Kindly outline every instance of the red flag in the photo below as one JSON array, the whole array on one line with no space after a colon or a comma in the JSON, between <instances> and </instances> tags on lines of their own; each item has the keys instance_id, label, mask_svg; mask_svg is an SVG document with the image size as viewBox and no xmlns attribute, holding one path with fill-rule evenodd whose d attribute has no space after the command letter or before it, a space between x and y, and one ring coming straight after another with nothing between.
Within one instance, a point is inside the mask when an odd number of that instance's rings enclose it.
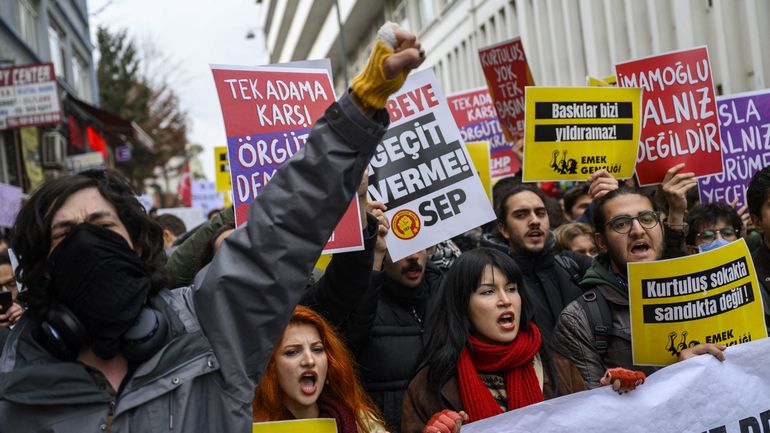
<instances>
[{"instance_id":1,"label":"red flag","mask_svg":"<svg viewBox=\"0 0 770 433\"><path fill-rule=\"evenodd\" d=\"M186 163L183 168L181 174L178 186L178 190L177 194L179 199L183 205L190 207L191 203L192 190L189 163Z\"/></svg>"},{"instance_id":2,"label":"red flag","mask_svg":"<svg viewBox=\"0 0 770 433\"><path fill-rule=\"evenodd\" d=\"M91 126L87 126L87 134L89 145L92 150L100 152L104 157L106 162L108 156L106 147L106 143L103 137L99 134Z\"/></svg>"}]
</instances>

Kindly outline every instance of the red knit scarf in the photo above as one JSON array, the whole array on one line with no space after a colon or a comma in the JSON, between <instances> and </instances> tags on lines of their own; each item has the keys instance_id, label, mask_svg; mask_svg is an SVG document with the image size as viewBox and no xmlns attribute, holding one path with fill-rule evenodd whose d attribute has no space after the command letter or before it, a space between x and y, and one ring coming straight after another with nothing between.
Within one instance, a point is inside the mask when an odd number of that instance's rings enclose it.
<instances>
[{"instance_id":1,"label":"red knit scarf","mask_svg":"<svg viewBox=\"0 0 770 433\"><path fill-rule=\"evenodd\" d=\"M471 334L468 343L461 353L458 365L458 381L463 407L472 422L490 417L503 412L495 398L479 377L478 372L504 372L509 411L543 401L544 397L537 378L532 361L541 347L541 335L539 330L534 324L530 324L530 330L520 330L513 342L506 344L490 344L482 342Z\"/></svg>"}]
</instances>

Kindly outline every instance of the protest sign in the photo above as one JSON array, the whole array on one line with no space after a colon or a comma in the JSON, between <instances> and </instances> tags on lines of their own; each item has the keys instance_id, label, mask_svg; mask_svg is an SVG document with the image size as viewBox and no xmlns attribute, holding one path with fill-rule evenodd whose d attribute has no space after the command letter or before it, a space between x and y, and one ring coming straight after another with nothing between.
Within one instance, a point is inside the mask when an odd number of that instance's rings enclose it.
<instances>
[{"instance_id":1,"label":"protest sign","mask_svg":"<svg viewBox=\"0 0 770 433\"><path fill-rule=\"evenodd\" d=\"M598 78L590 76L586 76L586 85L590 87L604 87L615 86L617 83L615 74L604 78Z\"/></svg>"},{"instance_id":2,"label":"protest sign","mask_svg":"<svg viewBox=\"0 0 770 433\"><path fill-rule=\"evenodd\" d=\"M525 107L524 94L524 87L534 85L534 81L531 75L520 38L515 38L498 44L480 49L479 54L482 67L492 99L506 140L513 144L524 134L524 111Z\"/></svg>"},{"instance_id":3,"label":"protest sign","mask_svg":"<svg viewBox=\"0 0 770 433\"><path fill-rule=\"evenodd\" d=\"M551 433L574 432L609 433L625 432L674 433L687 432L702 433L766 433L770 424L770 338L730 348L725 351L725 361L721 362L711 355L701 355L662 369L649 376L644 384L631 393L620 395L605 387L553 399L462 426L462 433Z\"/></svg>"},{"instance_id":4,"label":"protest sign","mask_svg":"<svg viewBox=\"0 0 770 433\"><path fill-rule=\"evenodd\" d=\"M0 183L0 210L0 227L11 227L15 224L16 216L21 208L22 200L22 189L14 186Z\"/></svg>"},{"instance_id":5,"label":"protest sign","mask_svg":"<svg viewBox=\"0 0 770 433\"><path fill-rule=\"evenodd\" d=\"M697 177L721 173L723 169L719 127L712 76L707 48L703 46L620 63L615 66L619 87L642 88L642 125L636 169L641 186L661 183L667 170L676 164L686 163L684 171L694 172Z\"/></svg>"},{"instance_id":6,"label":"protest sign","mask_svg":"<svg viewBox=\"0 0 770 433\"><path fill-rule=\"evenodd\" d=\"M199 208L201 209L204 216L207 216L210 211L224 208L224 200L221 192L216 191L214 182L202 181L192 181L192 207Z\"/></svg>"},{"instance_id":7,"label":"protest sign","mask_svg":"<svg viewBox=\"0 0 770 433\"><path fill-rule=\"evenodd\" d=\"M297 420L273 421L269 422L253 423L253 433L338 433L335 419L299 419Z\"/></svg>"},{"instance_id":8,"label":"protest sign","mask_svg":"<svg viewBox=\"0 0 770 433\"><path fill-rule=\"evenodd\" d=\"M284 164L304 146L313 124L335 100L330 73L324 68L325 61L320 61L317 69L230 66L212 65L212 71L222 110L228 143L228 156L235 210L236 224L240 226L246 222L249 205L262 190L279 167ZM359 250L363 249L363 237L358 205L358 201L354 197L324 249L326 253Z\"/></svg>"},{"instance_id":9,"label":"protest sign","mask_svg":"<svg viewBox=\"0 0 770 433\"><path fill-rule=\"evenodd\" d=\"M16 128L54 124L61 122L61 115L60 101L54 67L51 63L16 66L8 68L0 68L0 130L11 128Z\"/></svg>"},{"instance_id":10,"label":"protest sign","mask_svg":"<svg viewBox=\"0 0 770 433\"><path fill-rule=\"evenodd\" d=\"M387 101L386 107L390 116L391 124L369 165L368 198L387 204L391 228L386 238L390 257L395 261L483 224L495 218L494 213L471 160L460 140L460 134L432 69L427 69L410 75L402 88Z\"/></svg>"},{"instance_id":11,"label":"protest sign","mask_svg":"<svg viewBox=\"0 0 770 433\"><path fill-rule=\"evenodd\" d=\"M730 203L737 200L737 208L746 204L746 190L751 179L757 171L770 165L770 89L717 98L717 108L719 117L724 168L724 173L698 179L701 203L721 202Z\"/></svg>"},{"instance_id":12,"label":"protest sign","mask_svg":"<svg viewBox=\"0 0 770 433\"><path fill-rule=\"evenodd\" d=\"M609 87L569 88L526 87L526 129L524 151L525 156L522 174L524 182L547 181L586 180L593 172L604 169L617 178L632 177L638 144L640 109L640 90Z\"/></svg>"},{"instance_id":13,"label":"protest sign","mask_svg":"<svg viewBox=\"0 0 770 433\"><path fill-rule=\"evenodd\" d=\"M471 159L486 193L491 203L492 201L492 194L491 189L492 185L490 173L490 142L482 141L480 142L469 142L465 143L466 149Z\"/></svg>"},{"instance_id":14,"label":"protest sign","mask_svg":"<svg viewBox=\"0 0 770 433\"><path fill-rule=\"evenodd\" d=\"M163 208L157 209L157 215L171 214L179 218L184 222L185 226L188 231L196 227L205 221L205 216L201 208L183 207L178 207L174 208Z\"/></svg>"},{"instance_id":15,"label":"protest sign","mask_svg":"<svg viewBox=\"0 0 770 433\"><path fill-rule=\"evenodd\" d=\"M514 175L520 170L520 161L513 151L513 143L506 141L498 120L496 111L487 88L480 88L472 90L447 95L447 101L455 121L459 129L462 141L466 143L476 141L488 141L491 149L491 176L496 178Z\"/></svg>"},{"instance_id":16,"label":"protest sign","mask_svg":"<svg viewBox=\"0 0 770 433\"><path fill-rule=\"evenodd\" d=\"M633 360L635 365L666 365L676 362L682 350L700 343L718 343L730 346L766 337L763 307L758 280L748 248L742 238L729 244L711 251L674 259L651 262L628 263L629 294Z\"/></svg>"},{"instance_id":17,"label":"protest sign","mask_svg":"<svg viewBox=\"0 0 770 433\"><path fill-rule=\"evenodd\" d=\"M224 192L233 190L230 176L230 170L227 158L228 146L216 146L214 150L215 175L216 191Z\"/></svg>"}]
</instances>

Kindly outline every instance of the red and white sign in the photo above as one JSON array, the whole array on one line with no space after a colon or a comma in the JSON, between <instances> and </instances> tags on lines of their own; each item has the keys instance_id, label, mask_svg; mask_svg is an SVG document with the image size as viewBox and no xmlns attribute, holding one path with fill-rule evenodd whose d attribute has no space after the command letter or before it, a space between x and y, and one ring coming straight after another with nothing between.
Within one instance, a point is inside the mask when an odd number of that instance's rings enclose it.
<instances>
[{"instance_id":1,"label":"red and white sign","mask_svg":"<svg viewBox=\"0 0 770 433\"><path fill-rule=\"evenodd\" d=\"M6 129L53 124L61 122L62 116L53 64L47 63L5 68L0 69L0 130Z\"/></svg>"},{"instance_id":2,"label":"red and white sign","mask_svg":"<svg viewBox=\"0 0 770 433\"><path fill-rule=\"evenodd\" d=\"M324 66L326 60L306 63L304 68L268 66L258 67L212 65L212 71L222 110L227 138L229 167L232 181L233 199L235 207L236 224L240 226L246 222L249 206L281 166L291 159L305 144L314 123L336 99L330 74ZM363 236L358 204L358 200L354 197L324 249L324 253L363 250Z\"/></svg>"},{"instance_id":3,"label":"red and white sign","mask_svg":"<svg viewBox=\"0 0 770 433\"><path fill-rule=\"evenodd\" d=\"M480 49L479 54L483 71L486 78L488 87L505 137L509 142L514 143L524 135L524 117L525 105L524 88L534 84L526 59L523 46L520 38L515 38L498 44Z\"/></svg>"},{"instance_id":4,"label":"red and white sign","mask_svg":"<svg viewBox=\"0 0 770 433\"><path fill-rule=\"evenodd\" d=\"M667 170L676 164L685 163L684 172L694 172L697 177L722 173L723 167L719 126L712 75L707 48L703 46L625 62L615 65L618 87L642 87L642 125L636 167L637 175L641 186L662 183Z\"/></svg>"},{"instance_id":5,"label":"red and white sign","mask_svg":"<svg viewBox=\"0 0 770 433\"><path fill-rule=\"evenodd\" d=\"M483 141L488 141L490 146L490 169L491 177L496 178L507 177L515 174L521 169L521 163L513 151L512 143L506 140L502 130L488 88L479 88L462 92L455 93L447 96L447 101L460 133L461 138L464 143Z\"/></svg>"}]
</instances>

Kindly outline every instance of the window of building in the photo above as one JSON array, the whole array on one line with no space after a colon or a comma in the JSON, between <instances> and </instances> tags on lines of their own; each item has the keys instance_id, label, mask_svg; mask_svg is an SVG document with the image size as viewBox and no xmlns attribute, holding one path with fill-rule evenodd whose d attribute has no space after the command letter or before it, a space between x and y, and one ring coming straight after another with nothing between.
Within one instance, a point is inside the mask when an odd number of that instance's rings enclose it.
<instances>
[{"instance_id":1,"label":"window of building","mask_svg":"<svg viewBox=\"0 0 770 433\"><path fill-rule=\"evenodd\" d=\"M51 62L53 63L56 76L65 80L66 80L65 58L66 58L64 42L64 37L61 31L53 24L48 29L49 45Z\"/></svg>"},{"instance_id":2,"label":"window of building","mask_svg":"<svg viewBox=\"0 0 770 433\"><path fill-rule=\"evenodd\" d=\"M425 28L431 24L435 20L436 16L435 9L434 0L419 0L418 4L419 16L420 20L421 28Z\"/></svg>"},{"instance_id":3,"label":"window of building","mask_svg":"<svg viewBox=\"0 0 770 433\"><path fill-rule=\"evenodd\" d=\"M408 13L408 2L405 0L400 0L397 4L394 10L392 20L401 27L406 29L410 28L409 24Z\"/></svg>"},{"instance_id":4,"label":"window of building","mask_svg":"<svg viewBox=\"0 0 770 433\"><path fill-rule=\"evenodd\" d=\"M19 32L22 38L33 51L37 52L39 48L38 45L38 36L37 29L38 15L37 11L30 0L20 0L19 5Z\"/></svg>"},{"instance_id":5,"label":"window of building","mask_svg":"<svg viewBox=\"0 0 770 433\"><path fill-rule=\"evenodd\" d=\"M87 61L80 56L76 54L73 59L72 66L72 75L73 85L79 97L86 101L91 102L91 90L90 69Z\"/></svg>"}]
</instances>

